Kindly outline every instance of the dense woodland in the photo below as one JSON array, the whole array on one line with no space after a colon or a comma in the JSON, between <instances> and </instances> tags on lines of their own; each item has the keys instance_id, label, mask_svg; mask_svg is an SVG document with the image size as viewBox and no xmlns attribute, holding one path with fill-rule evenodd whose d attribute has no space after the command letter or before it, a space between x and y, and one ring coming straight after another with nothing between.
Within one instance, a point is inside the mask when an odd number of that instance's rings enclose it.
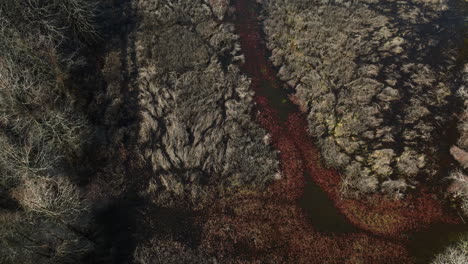
<instances>
[{"instance_id":1,"label":"dense woodland","mask_svg":"<svg viewBox=\"0 0 468 264\"><path fill-rule=\"evenodd\" d=\"M240 69L244 59L235 23L235 1L223 0L0 0L0 263L258 263L286 263L297 259L282 251L296 247L270 242L262 230L271 230L275 211L283 220L290 212L265 207L263 191L283 178L277 152L271 144L268 132L256 121L258 115L250 80ZM310 133L320 150L325 166L336 168L342 175L341 191L345 199L362 199L371 194L383 194L395 199L403 199L422 184L434 184L444 188L437 193L468 219L468 76L462 26L460 1L430 0L399 1L357 0L258 0L267 46L278 75L294 92L292 97L306 114ZM468 240L463 238L433 258L433 263L464 263L468 258ZM257 228L250 216L258 212L263 219ZM235 235L235 227L244 232Z\"/></svg>"}]
</instances>

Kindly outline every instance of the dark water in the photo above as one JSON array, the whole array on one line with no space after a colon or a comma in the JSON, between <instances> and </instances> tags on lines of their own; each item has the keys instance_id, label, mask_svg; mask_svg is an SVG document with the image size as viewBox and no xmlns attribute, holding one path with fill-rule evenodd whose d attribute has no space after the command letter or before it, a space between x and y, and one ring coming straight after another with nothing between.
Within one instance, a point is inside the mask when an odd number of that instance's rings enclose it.
<instances>
[{"instance_id":1,"label":"dark water","mask_svg":"<svg viewBox=\"0 0 468 264\"><path fill-rule=\"evenodd\" d=\"M242 68L245 73L252 79L251 88L256 92L256 98L263 98L266 102L257 108L262 112L274 115L271 120L282 132L276 132L279 138L288 137L291 147L298 156L298 163L308 159L304 155L299 146L301 144L312 144L312 139L307 136L306 128L302 127L304 135L299 138L294 138L290 125L287 121L291 115L300 113L298 106L291 102L289 95L294 91L277 78L277 69L274 68L268 58L270 54L266 47L261 26L256 19L260 7L253 0L238 0L236 4L237 9L236 20L237 29L241 39L241 44L246 61ZM357 230L335 206L333 202L323 190L311 180L311 176L304 172L304 179L306 179L306 184L303 196L299 202L315 229L321 232L340 234L345 233L352 232ZM303 125L307 126L307 122L305 120Z\"/></svg>"},{"instance_id":2,"label":"dark water","mask_svg":"<svg viewBox=\"0 0 468 264\"><path fill-rule=\"evenodd\" d=\"M456 243L460 238L468 236L468 225L455 225L439 224L435 224L430 228L426 230L420 231L411 235L408 247L410 251L417 261L417 263L428 263L432 260L435 255L444 251L446 247L456 244Z\"/></svg>"},{"instance_id":3,"label":"dark water","mask_svg":"<svg viewBox=\"0 0 468 264\"><path fill-rule=\"evenodd\" d=\"M346 217L337 210L332 201L322 189L316 184L313 181L309 180L304 189L304 194L299 203L306 213L311 224L320 232L339 234L343 234L358 231L358 229L351 224ZM308 180L311 177L305 176Z\"/></svg>"},{"instance_id":4,"label":"dark water","mask_svg":"<svg viewBox=\"0 0 468 264\"><path fill-rule=\"evenodd\" d=\"M236 24L241 40L242 47L246 60L243 70L252 80L252 87L258 96L266 98L267 102L267 108L272 108L280 121L284 122L290 114L299 112L298 107L290 101L289 96L293 91L276 78L277 71L268 60L270 54L266 47L262 27L257 18L261 6L253 0L236 0L235 4L237 9L236 16ZM308 180L304 190L304 195L299 202L315 229L322 232L338 234L353 232L368 232L358 229L352 225L334 205L332 201L320 187L312 181ZM429 263L435 254L442 252L446 247L451 245L464 235L468 235L468 225L462 224L458 225L434 224L430 228L407 234L408 239L404 241L394 241L406 245L418 263ZM458 60L460 62L465 62L468 54L468 19L466 19L464 28L458 31L465 36ZM467 15L466 3L458 1L456 5L465 7L463 14ZM309 175L304 175L306 179L310 179Z\"/></svg>"},{"instance_id":5,"label":"dark water","mask_svg":"<svg viewBox=\"0 0 468 264\"><path fill-rule=\"evenodd\" d=\"M264 79L259 81L259 89L256 90L258 95L264 96L269 101L271 105L278 113L279 119L284 122L290 114L299 111L297 106L290 101L288 96L292 93L292 91L282 87L279 84L279 80L266 80Z\"/></svg>"}]
</instances>

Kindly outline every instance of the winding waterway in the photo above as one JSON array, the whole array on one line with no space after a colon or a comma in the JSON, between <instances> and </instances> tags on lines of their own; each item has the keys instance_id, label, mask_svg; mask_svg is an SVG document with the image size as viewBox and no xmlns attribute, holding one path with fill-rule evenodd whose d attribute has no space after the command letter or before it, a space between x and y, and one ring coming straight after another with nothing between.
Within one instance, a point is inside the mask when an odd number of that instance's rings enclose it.
<instances>
[{"instance_id":1,"label":"winding waterway","mask_svg":"<svg viewBox=\"0 0 468 264\"><path fill-rule=\"evenodd\" d=\"M351 231L355 229L336 208L325 192L310 180L310 174L315 172L313 167L307 167L308 156L314 148L312 139L308 136L305 116L299 110L298 106L292 103L289 98L291 90L276 77L276 71L268 59L267 53L260 26L256 20L258 8L252 1L240 0L237 4L238 15L237 20L241 44L246 60L242 70L252 79L251 88L256 92L255 99L260 114L258 118L270 133L274 142L283 142L277 146L281 153L286 153L296 158L291 162L296 162L295 170L285 174L292 175L305 179L304 186L305 190L300 202L307 212L315 215L309 219L317 229L329 232L346 232ZM290 168L283 163L290 161L286 158L282 158L283 169Z\"/></svg>"},{"instance_id":2,"label":"winding waterway","mask_svg":"<svg viewBox=\"0 0 468 264\"><path fill-rule=\"evenodd\" d=\"M413 200L392 209L381 209L389 211L394 210L396 215L406 215L402 222L409 222L413 211L424 213L425 208L436 207L434 216L427 216L415 217L416 225L420 220L422 228L413 226L403 229L404 233L390 232L383 226L373 226L354 215L350 207L363 209L370 208L362 214L373 215L393 215L389 213L381 213L379 207L366 207L365 202L340 200L338 188L340 176L336 171L327 169L320 165L320 157L313 143L313 139L308 135L306 117L290 99L291 89L276 77L277 72L268 59L268 51L266 47L261 24L258 19L259 6L255 0L236 0L235 4L236 10L236 18L235 22L245 60L242 70L252 79L251 87L255 92L255 100L258 113L256 120L269 132L273 146L280 152L281 169L287 183L277 188L278 195L284 195L289 199L295 201L300 208L304 211L305 219L314 229L323 234L332 236L352 234L358 235L362 234L405 247L410 253L417 263L428 263L434 254L441 251L456 240L459 236L468 231L468 226L461 223L458 218L443 208L439 201L434 198L414 198L415 209L408 209Z\"/></svg>"}]
</instances>

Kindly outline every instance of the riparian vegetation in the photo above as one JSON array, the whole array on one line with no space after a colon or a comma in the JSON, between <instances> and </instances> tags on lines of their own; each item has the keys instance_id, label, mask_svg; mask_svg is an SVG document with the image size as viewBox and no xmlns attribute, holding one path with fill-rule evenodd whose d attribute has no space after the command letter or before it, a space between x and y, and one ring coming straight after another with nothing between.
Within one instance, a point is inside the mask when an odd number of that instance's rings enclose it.
<instances>
[{"instance_id":1,"label":"riparian vegetation","mask_svg":"<svg viewBox=\"0 0 468 264\"><path fill-rule=\"evenodd\" d=\"M450 113L454 77L451 73L457 56L456 39L453 32L456 21L448 21L449 14L448 1L385 1L363 0L359 1L269 0L263 1L266 10L264 17L265 33L272 53L271 60L279 69L279 77L295 89L297 98L306 109L308 116L310 133L316 137L326 163L344 172L343 189L350 195L381 192L400 197L407 191L417 186L421 179L428 180L438 173L439 141L452 117Z\"/></svg>"}]
</instances>

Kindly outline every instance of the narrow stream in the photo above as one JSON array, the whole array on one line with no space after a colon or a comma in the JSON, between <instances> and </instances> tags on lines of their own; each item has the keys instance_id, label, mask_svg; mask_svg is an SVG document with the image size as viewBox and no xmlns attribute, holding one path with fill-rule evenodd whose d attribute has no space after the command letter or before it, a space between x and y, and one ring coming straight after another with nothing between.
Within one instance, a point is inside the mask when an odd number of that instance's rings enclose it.
<instances>
[{"instance_id":1,"label":"narrow stream","mask_svg":"<svg viewBox=\"0 0 468 264\"><path fill-rule=\"evenodd\" d=\"M302 193L297 199L299 205L304 211L311 225L320 232L337 235L357 232L379 237L366 230L361 229L353 225L343 213L336 207L333 199L310 177L317 173L326 173L330 179L335 179L340 176L335 171L326 171L318 165L319 159L310 157L311 150L315 149L312 138L308 135L306 117L288 97L293 91L277 78L277 72L269 60L261 24L258 20L259 5L253 0L235 0L236 14L235 23L240 39L242 50L246 60L241 69L252 79L251 87L255 92L255 99L259 122L270 134L274 145L281 153L280 157L283 173L288 177L296 178L302 187ZM428 263L434 255L455 241L463 234L468 234L468 225L456 224L451 225L434 223L429 229L414 232L406 235L407 239L399 240L392 238L381 237L381 239L394 241L396 243L405 245L418 263Z\"/></svg>"},{"instance_id":2,"label":"narrow stream","mask_svg":"<svg viewBox=\"0 0 468 264\"><path fill-rule=\"evenodd\" d=\"M254 1L250 0L239 0L237 3L237 27L246 61L243 67L243 71L252 79L251 88L256 92L255 97L258 109L263 116L275 130L270 132L274 138L279 138L288 142L288 147L294 149L302 160L307 159L305 151L301 150L301 145L311 145L313 141L307 135L305 118L297 106L290 101L289 95L292 91L276 77L276 71L271 63L268 59L268 54L260 26L257 20L258 7ZM336 233L342 233L355 231L354 226L337 210L332 201L323 190L311 180L310 172L305 166L305 164L301 164L303 175L298 176L305 178L304 194L300 199L300 203L306 212L315 228L321 231ZM296 127L297 124L287 121L293 116L301 116L303 121L301 126ZM299 138L292 134L291 130L298 130L298 127L302 133Z\"/></svg>"}]
</instances>

